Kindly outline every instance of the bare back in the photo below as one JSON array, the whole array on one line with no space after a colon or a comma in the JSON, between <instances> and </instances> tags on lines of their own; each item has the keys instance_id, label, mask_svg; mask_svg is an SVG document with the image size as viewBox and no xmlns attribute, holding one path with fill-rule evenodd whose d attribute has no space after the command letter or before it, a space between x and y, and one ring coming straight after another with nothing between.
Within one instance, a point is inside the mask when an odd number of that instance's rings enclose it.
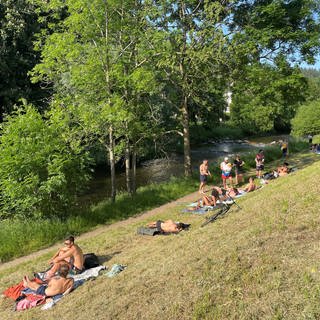
<instances>
[{"instance_id":1,"label":"bare back","mask_svg":"<svg viewBox=\"0 0 320 320\"><path fill-rule=\"evenodd\" d=\"M73 245L70 249L71 250L72 250L73 261L73 265L80 270L84 269L83 268L84 259L82 250L78 245L74 244Z\"/></svg>"},{"instance_id":2,"label":"bare back","mask_svg":"<svg viewBox=\"0 0 320 320\"><path fill-rule=\"evenodd\" d=\"M75 281L71 278L65 278L58 276L56 277L54 277L49 281L48 286L45 291L45 294L48 296L53 296L58 294L62 294L72 287L74 282Z\"/></svg>"}]
</instances>

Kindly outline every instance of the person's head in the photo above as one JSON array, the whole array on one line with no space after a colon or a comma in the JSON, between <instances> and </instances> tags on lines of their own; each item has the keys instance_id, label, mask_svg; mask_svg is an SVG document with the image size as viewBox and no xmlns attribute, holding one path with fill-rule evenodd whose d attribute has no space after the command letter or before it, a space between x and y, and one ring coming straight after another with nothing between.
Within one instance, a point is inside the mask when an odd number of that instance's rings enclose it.
<instances>
[{"instance_id":1,"label":"person's head","mask_svg":"<svg viewBox=\"0 0 320 320\"><path fill-rule=\"evenodd\" d=\"M68 274L70 269L68 265L66 264L62 265L61 265L58 271L59 275L62 277L66 278Z\"/></svg>"},{"instance_id":2,"label":"person's head","mask_svg":"<svg viewBox=\"0 0 320 320\"><path fill-rule=\"evenodd\" d=\"M72 236L70 236L66 238L64 242L64 245L68 247L71 247L74 243L74 237Z\"/></svg>"},{"instance_id":3,"label":"person's head","mask_svg":"<svg viewBox=\"0 0 320 320\"><path fill-rule=\"evenodd\" d=\"M288 167L289 165L286 161L285 163L284 161L283 166Z\"/></svg>"},{"instance_id":4,"label":"person's head","mask_svg":"<svg viewBox=\"0 0 320 320\"><path fill-rule=\"evenodd\" d=\"M263 154L263 150L261 148L258 153L261 154Z\"/></svg>"},{"instance_id":5,"label":"person's head","mask_svg":"<svg viewBox=\"0 0 320 320\"><path fill-rule=\"evenodd\" d=\"M249 177L249 183L253 183L254 181L254 177Z\"/></svg>"},{"instance_id":6,"label":"person's head","mask_svg":"<svg viewBox=\"0 0 320 320\"><path fill-rule=\"evenodd\" d=\"M208 160L206 159L205 159L202 161L204 162L202 163L207 165L208 164Z\"/></svg>"},{"instance_id":7,"label":"person's head","mask_svg":"<svg viewBox=\"0 0 320 320\"><path fill-rule=\"evenodd\" d=\"M224 160L225 163L228 163L229 159L228 157L225 157Z\"/></svg>"}]
</instances>

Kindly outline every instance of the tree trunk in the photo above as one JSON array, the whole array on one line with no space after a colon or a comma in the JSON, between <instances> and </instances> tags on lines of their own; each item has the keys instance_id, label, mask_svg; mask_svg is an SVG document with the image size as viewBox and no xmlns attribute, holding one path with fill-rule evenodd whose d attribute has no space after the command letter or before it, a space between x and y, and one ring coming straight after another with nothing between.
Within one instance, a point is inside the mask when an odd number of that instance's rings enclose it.
<instances>
[{"instance_id":1,"label":"tree trunk","mask_svg":"<svg viewBox=\"0 0 320 320\"><path fill-rule=\"evenodd\" d=\"M116 198L116 185L115 166L114 145L113 129L110 125L109 132L109 158L110 162L111 178L111 198L112 202L115 202Z\"/></svg>"},{"instance_id":2,"label":"tree trunk","mask_svg":"<svg viewBox=\"0 0 320 320\"><path fill-rule=\"evenodd\" d=\"M136 192L136 151L134 146L133 145L132 156L132 193L135 194Z\"/></svg>"},{"instance_id":3,"label":"tree trunk","mask_svg":"<svg viewBox=\"0 0 320 320\"><path fill-rule=\"evenodd\" d=\"M184 95L182 103L182 111L183 121L182 119L183 127L183 131L184 151L184 173L186 177L187 177L191 176L192 172L191 161L191 156L190 139L189 122L188 103L188 99L186 95Z\"/></svg>"},{"instance_id":4,"label":"tree trunk","mask_svg":"<svg viewBox=\"0 0 320 320\"><path fill-rule=\"evenodd\" d=\"M126 184L127 192L131 194L132 194L131 180L130 157L130 147L129 140L126 141L125 154L125 160L126 178Z\"/></svg>"}]
</instances>

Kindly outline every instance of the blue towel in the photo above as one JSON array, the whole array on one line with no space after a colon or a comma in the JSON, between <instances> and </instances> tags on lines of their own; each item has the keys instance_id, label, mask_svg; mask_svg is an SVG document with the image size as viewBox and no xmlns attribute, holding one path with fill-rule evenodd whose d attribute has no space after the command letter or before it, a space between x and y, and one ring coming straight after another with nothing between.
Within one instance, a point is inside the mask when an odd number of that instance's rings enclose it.
<instances>
[{"instance_id":1,"label":"blue towel","mask_svg":"<svg viewBox=\"0 0 320 320\"><path fill-rule=\"evenodd\" d=\"M113 277L122 271L126 268L126 266L118 264L114 264L109 272L108 271L105 275L111 278L112 277Z\"/></svg>"}]
</instances>

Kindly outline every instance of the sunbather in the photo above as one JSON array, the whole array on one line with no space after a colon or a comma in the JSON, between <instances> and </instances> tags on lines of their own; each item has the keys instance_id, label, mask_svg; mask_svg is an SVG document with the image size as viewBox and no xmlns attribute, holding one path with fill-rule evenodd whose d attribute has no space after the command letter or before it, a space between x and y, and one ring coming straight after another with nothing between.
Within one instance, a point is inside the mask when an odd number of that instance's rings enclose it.
<instances>
[{"instance_id":1,"label":"sunbather","mask_svg":"<svg viewBox=\"0 0 320 320\"><path fill-rule=\"evenodd\" d=\"M35 282L30 280L27 276L24 276L23 281L24 288L25 287L35 291L37 293L35 294L43 295L49 297L59 294L62 294L71 289L73 285L74 280L71 278L66 278L68 274L70 268L66 265L64 265L59 268L58 273L59 271L59 276L55 276L50 279L47 283L43 284L39 284Z\"/></svg>"},{"instance_id":2,"label":"sunbather","mask_svg":"<svg viewBox=\"0 0 320 320\"><path fill-rule=\"evenodd\" d=\"M74 243L74 236L69 236L71 237L66 238L64 242L64 247L58 250L58 251L49 261L51 268L47 271L45 275L45 279L49 279L55 275L55 274L62 265L67 265L71 269L74 274L77 274L82 272L84 268L83 264L84 262L83 253L80 247Z\"/></svg>"},{"instance_id":3,"label":"sunbather","mask_svg":"<svg viewBox=\"0 0 320 320\"><path fill-rule=\"evenodd\" d=\"M249 178L249 184L248 182L247 186L242 190L246 192L251 192L259 188L255 185L254 180L254 178L252 177Z\"/></svg>"},{"instance_id":4,"label":"sunbather","mask_svg":"<svg viewBox=\"0 0 320 320\"><path fill-rule=\"evenodd\" d=\"M284 162L283 165L277 168L277 171L280 177L283 176L287 175L289 172L288 163L286 162Z\"/></svg>"},{"instance_id":5,"label":"sunbather","mask_svg":"<svg viewBox=\"0 0 320 320\"><path fill-rule=\"evenodd\" d=\"M152 222L148 224L148 227L153 228L157 228L158 231L162 233L177 233L184 229L185 227L185 225L184 224L179 222L175 222L172 220L168 220L164 221L158 220L159 221Z\"/></svg>"}]
</instances>

